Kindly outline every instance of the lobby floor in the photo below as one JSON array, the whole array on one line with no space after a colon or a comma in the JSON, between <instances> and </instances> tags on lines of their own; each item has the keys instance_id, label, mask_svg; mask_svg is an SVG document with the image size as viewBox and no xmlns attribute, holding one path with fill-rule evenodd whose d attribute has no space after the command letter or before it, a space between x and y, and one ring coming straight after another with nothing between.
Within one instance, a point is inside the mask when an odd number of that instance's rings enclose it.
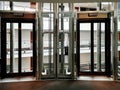
<instances>
[{"instance_id":1,"label":"lobby floor","mask_svg":"<svg viewBox=\"0 0 120 90\"><path fill-rule=\"evenodd\" d=\"M34 77L14 78L5 78L7 79L0 80L0 90L120 90L120 82L114 81L113 82L112 78L108 78L104 76L96 76L92 77L86 76L80 76L82 77L78 77L77 80L46 80L36 81Z\"/></svg>"},{"instance_id":2,"label":"lobby floor","mask_svg":"<svg viewBox=\"0 0 120 90\"><path fill-rule=\"evenodd\" d=\"M112 81L114 80L110 77L104 76L81 76L79 77L78 77L74 80L80 80L87 81L85 80L90 81ZM8 78L2 79L1 78L0 83L7 82L16 82L29 81L36 81L36 78L35 77L25 76L27 77L22 77Z\"/></svg>"},{"instance_id":3,"label":"lobby floor","mask_svg":"<svg viewBox=\"0 0 120 90\"><path fill-rule=\"evenodd\" d=\"M47 80L49 81L45 80L47 81L43 80L45 81L29 81L13 82L4 82L0 83L0 90L120 90L120 82L110 81L93 81L87 80L89 81L85 80L87 81L83 80L85 81L81 80L56 80L58 81L52 80Z\"/></svg>"}]
</instances>

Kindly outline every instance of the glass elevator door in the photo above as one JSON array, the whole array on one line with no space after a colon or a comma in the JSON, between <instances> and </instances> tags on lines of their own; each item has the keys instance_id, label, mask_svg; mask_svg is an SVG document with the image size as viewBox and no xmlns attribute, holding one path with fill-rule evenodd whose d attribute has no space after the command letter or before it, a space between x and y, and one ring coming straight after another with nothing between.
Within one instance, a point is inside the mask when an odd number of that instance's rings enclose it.
<instances>
[{"instance_id":1,"label":"glass elevator door","mask_svg":"<svg viewBox=\"0 0 120 90\"><path fill-rule=\"evenodd\" d=\"M40 32L42 36L40 39L40 47L42 51L37 51L40 52L41 52L41 59L42 59L40 67L41 68L41 72L40 72L42 80L43 79L60 79L64 78L69 79L73 77L73 44L74 44L73 37L73 31L74 33L73 26L73 14L69 12L66 12L58 13L58 18L55 18L55 14L52 12L42 12L41 15L41 30Z\"/></svg>"},{"instance_id":2,"label":"glass elevator door","mask_svg":"<svg viewBox=\"0 0 120 90\"><path fill-rule=\"evenodd\" d=\"M26 19L21 19L19 20L15 18L13 19L9 18L11 19L2 18L2 50L3 51L2 56L2 78L10 77L25 76L35 76L36 66L36 47L35 27L35 20L33 19L30 20Z\"/></svg>"},{"instance_id":3,"label":"glass elevator door","mask_svg":"<svg viewBox=\"0 0 120 90\"><path fill-rule=\"evenodd\" d=\"M100 19L95 18L95 19L88 17L91 19L78 19L77 22L77 64L78 76L81 75L105 75L110 76L111 72L111 41L110 24L110 20L109 18L103 19L102 18Z\"/></svg>"}]
</instances>

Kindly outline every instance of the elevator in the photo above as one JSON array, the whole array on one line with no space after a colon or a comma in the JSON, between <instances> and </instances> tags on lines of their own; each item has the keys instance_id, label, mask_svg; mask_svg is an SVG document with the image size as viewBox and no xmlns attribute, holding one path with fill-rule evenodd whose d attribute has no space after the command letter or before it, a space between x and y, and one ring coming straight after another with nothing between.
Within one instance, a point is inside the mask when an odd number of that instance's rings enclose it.
<instances>
[{"instance_id":1,"label":"elevator","mask_svg":"<svg viewBox=\"0 0 120 90\"><path fill-rule=\"evenodd\" d=\"M40 27L41 25L40 36L41 36L40 41L40 50L37 52L40 53L40 57L41 61L40 62L41 66L40 73L41 79L73 79L74 77L74 27L74 13L70 12L58 12L57 18L55 17L55 13L53 12L42 12L41 14Z\"/></svg>"},{"instance_id":2,"label":"elevator","mask_svg":"<svg viewBox=\"0 0 120 90\"><path fill-rule=\"evenodd\" d=\"M1 36L1 52L2 50L0 61L1 74L1 78L14 77L31 76L35 76L36 74L36 61L37 57L36 48L36 40L35 17L35 13L24 12L2 11L0 12L1 20L1 30L0 32L2 33Z\"/></svg>"},{"instance_id":3,"label":"elevator","mask_svg":"<svg viewBox=\"0 0 120 90\"><path fill-rule=\"evenodd\" d=\"M76 52L77 70L77 74L78 76L83 75L103 75L110 76L111 74L111 31L110 26L111 28L110 19L110 13L108 12L80 12L82 13L77 13L77 31L76 37L77 35L77 41L76 48L77 48Z\"/></svg>"}]
</instances>

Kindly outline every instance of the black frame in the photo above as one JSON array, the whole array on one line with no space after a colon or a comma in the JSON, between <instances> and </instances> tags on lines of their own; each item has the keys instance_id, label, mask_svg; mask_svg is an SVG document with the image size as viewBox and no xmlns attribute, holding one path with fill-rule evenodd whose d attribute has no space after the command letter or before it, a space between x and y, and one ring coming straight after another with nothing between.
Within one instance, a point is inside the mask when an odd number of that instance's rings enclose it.
<instances>
[{"instance_id":1,"label":"black frame","mask_svg":"<svg viewBox=\"0 0 120 90\"><path fill-rule=\"evenodd\" d=\"M87 19L83 18L81 19L77 19L77 31L76 36L77 36L76 51L76 60L77 64L76 62L77 66L76 64L77 70L77 76L84 75L105 75L110 76L111 74L111 37L110 22L110 18L97 18ZM94 72L94 39L93 24L96 23L101 23L104 22L105 24L105 72ZM81 73L80 68L80 26L79 28L80 23L91 23L91 72L84 72L82 71Z\"/></svg>"},{"instance_id":2,"label":"black frame","mask_svg":"<svg viewBox=\"0 0 120 90\"><path fill-rule=\"evenodd\" d=\"M2 50L1 57L1 78L9 77L24 76L35 76L36 74L36 60L37 62L36 58L37 59L36 43L36 35L35 22L36 24L35 19L31 18L27 19L28 18L21 18L23 19L17 18L1 18L1 34L2 32L1 37L1 52ZM6 58L7 52L6 48L7 50L6 43L6 23L18 23L18 31L19 29L18 34L18 54L19 52L18 57L18 73L7 73L6 70ZM22 41L21 37L22 33L21 32L21 23L32 23L33 25L33 61L32 59L33 63L32 61L33 65L33 72L21 72L21 63L22 65L21 61L22 57L21 59L21 43L22 45L21 39Z\"/></svg>"}]
</instances>

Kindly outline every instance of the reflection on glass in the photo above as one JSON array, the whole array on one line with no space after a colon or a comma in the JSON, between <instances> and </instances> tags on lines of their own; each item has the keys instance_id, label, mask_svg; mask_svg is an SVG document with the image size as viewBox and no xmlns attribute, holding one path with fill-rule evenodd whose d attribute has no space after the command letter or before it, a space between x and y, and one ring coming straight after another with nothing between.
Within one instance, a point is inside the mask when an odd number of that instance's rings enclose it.
<instances>
[{"instance_id":1,"label":"reflection on glass","mask_svg":"<svg viewBox=\"0 0 120 90\"><path fill-rule=\"evenodd\" d=\"M97 38L98 40L97 34L98 36L98 30L99 32L98 27L98 23L94 23L94 31L93 29L94 37L94 71L99 71L97 70L98 60L97 56L98 52L97 50L98 44L97 40L98 42Z\"/></svg>"},{"instance_id":2,"label":"reflection on glass","mask_svg":"<svg viewBox=\"0 0 120 90\"><path fill-rule=\"evenodd\" d=\"M86 72L91 71L90 67L91 69L91 46L90 45L91 41L90 37L91 37L90 31L91 33L90 27L91 29L91 24L89 23L80 23L80 71L82 71Z\"/></svg>"},{"instance_id":3,"label":"reflection on glass","mask_svg":"<svg viewBox=\"0 0 120 90\"><path fill-rule=\"evenodd\" d=\"M54 73L54 68L53 63L54 65L53 60L53 33L47 33L43 35L43 66L42 64L43 68L42 66L43 71L42 69L42 75L52 74L51 75Z\"/></svg>"},{"instance_id":4,"label":"reflection on glass","mask_svg":"<svg viewBox=\"0 0 120 90\"><path fill-rule=\"evenodd\" d=\"M6 69L7 73L17 73L18 71L18 23L11 23L12 24L13 24L12 32L10 29L11 26L9 22L8 24L7 22L6 26L7 30L6 31L6 35L7 43L6 41L7 49L7 57L6 66L7 64L6 68L7 70ZM12 43L10 39L12 39L10 37L11 31L13 35L13 58L10 57L11 54L10 51L12 49L10 45L10 43ZM11 59L13 63L12 62L12 67L11 65L10 61L11 63Z\"/></svg>"},{"instance_id":5,"label":"reflection on glass","mask_svg":"<svg viewBox=\"0 0 120 90\"><path fill-rule=\"evenodd\" d=\"M54 36L53 32L54 28L53 30L54 26L54 22L53 24L54 20L54 14L52 13L43 13L42 16L42 23L43 37L43 52L42 50L43 54L42 69L42 73L41 73L43 76L48 75L49 77L53 77L55 70L54 72L54 68L53 53L53 41L54 37L53 34ZM47 5L49 6L49 10L46 11L51 11L50 9L50 4L51 6L51 10L52 8L52 6L53 4L48 3L44 3L43 6L43 10L45 11L47 10L44 9L46 4Z\"/></svg>"},{"instance_id":6,"label":"reflection on glass","mask_svg":"<svg viewBox=\"0 0 120 90\"><path fill-rule=\"evenodd\" d=\"M71 18L66 15L69 13L63 14L64 13L59 13L59 41L58 39L59 43L58 41L59 47L58 49L59 53L58 68L58 74L59 76L57 77L63 77L69 75L67 76L71 75L71 67L70 69L71 65L70 67L71 63L71 55L70 52L71 54L70 49L70 43L71 45L70 40L70 34L71 36L70 30L72 29L69 28L70 26L69 27L70 23L69 19L70 20L69 18ZM67 6L66 9L67 11Z\"/></svg>"},{"instance_id":7,"label":"reflection on glass","mask_svg":"<svg viewBox=\"0 0 120 90\"><path fill-rule=\"evenodd\" d=\"M42 9L43 7L43 12L50 12L51 11L52 13L53 9L53 4L51 3L43 3L42 7L43 5Z\"/></svg>"},{"instance_id":8,"label":"reflection on glass","mask_svg":"<svg viewBox=\"0 0 120 90\"><path fill-rule=\"evenodd\" d=\"M59 32L62 32L64 29L64 33L66 31L69 31L69 17L62 17L62 14L59 14ZM62 20L63 22L64 23L61 22Z\"/></svg>"},{"instance_id":9,"label":"reflection on glass","mask_svg":"<svg viewBox=\"0 0 120 90\"><path fill-rule=\"evenodd\" d=\"M7 65L6 69L7 73L10 73L10 23L7 23L6 27L7 25L6 37L7 41L6 39L7 49L7 58L6 65Z\"/></svg>"},{"instance_id":10,"label":"reflection on glass","mask_svg":"<svg viewBox=\"0 0 120 90\"><path fill-rule=\"evenodd\" d=\"M94 71L97 72L104 72L105 70L105 23L94 23Z\"/></svg>"},{"instance_id":11,"label":"reflection on glass","mask_svg":"<svg viewBox=\"0 0 120 90\"><path fill-rule=\"evenodd\" d=\"M69 49L70 47L69 46L70 42L69 44L69 34L67 33L59 33L59 62L58 67L59 65L58 70L58 74L61 75L70 75L71 74L70 67L70 63L69 52L70 54Z\"/></svg>"},{"instance_id":12,"label":"reflection on glass","mask_svg":"<svg viewBox=\"0 0 120 90\"><path fill-rule=\"evenodd\" d=\"M21 59L22 65L21 64L22 67L22 72L32 72L33 70L33 66L32 65L33 61L32 57L33 59L33 30L32 32L33 28L33 24L31 23L22 23L21 26L22 31L21 29L21 36L22 34L21 38L22 42L21 43L21 48L22 46L21 51L22 61Z\"/></svg>"},{"instance_id":13,"label":"reflection on glass","mask_svg":"<svg viewBox=\"0 0 120 90\"><path fill-rule=\"evenodd\" d=\"M43 26L43 32L48 31L53 31L53 23L54 19L53 14L45 14L45 17L43 17L43 24L42 22Z\"/></svg>"},{"instance_id":14,"label":"reflection on glass","mask_svg":"<svg viewBox=\"0 0 120 90\"><path fill-rule=\"evenodd\" d=\"M101 71L104 72L105 72L105 23L101 23Z\"/></svg>"}]
</instances>

